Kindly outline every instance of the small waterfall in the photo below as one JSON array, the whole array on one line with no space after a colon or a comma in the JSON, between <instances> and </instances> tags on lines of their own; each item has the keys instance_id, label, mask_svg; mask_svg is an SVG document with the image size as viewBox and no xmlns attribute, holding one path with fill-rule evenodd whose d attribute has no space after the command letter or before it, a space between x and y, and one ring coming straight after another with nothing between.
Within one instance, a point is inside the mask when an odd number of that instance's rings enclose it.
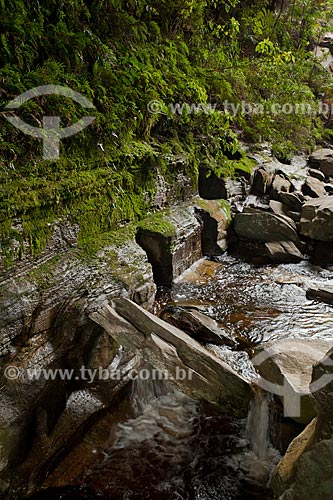
<instances>
[{"instance_id":1,"label":"small waterfall","mask_svg":"<svg viewBox=\"0 0 333 500\"><path fill-rule=\"evenodd\" d=\"M261 390L256 390L255 397L251 402L247 420L246 435L250 442L256 456L260 459L266 458L270 447L269 430L270 413L269 412L269 396Z\"/></svg>"},{"instance_id":2,"label":"small waterfall","mask_svg":"<svg viewBox=\"0 0 333 500\"><path fill-rule=\"evenodd\" d=\"M130 398L132 407L134 411L134 418L122 423L118 424L117 438L112 446L113 451L126 448L139 446L143 442L150 443L151 448L155 448L155 441L157 436L159 436L161 451L163 447L162 442L166 445L170 440L174 441L174 446L183 439L191 435L192 431L193 420L197 414L197 403L193 400L172 387L163 380L156 380L151 376L143 379L139 377L133 380ZM146 372L152 372L150 366L145 367Z\"/></svg>"},{"instance_id":3,"label":"small waterfall","mask_svg":"<svg viewBox=\"0 0 333 500\"><path fill-rule=\"evenodd\" d=\"M169 393L172 389L162 380L156 380L151 376L144 379L139 377L133 380L132 385L131 395L130 397L132 406L134 410L136 415L142 414L149 403L153 400ZM146 373L151 372L150 368L146 368Z\"/></svg>"},{"instance_id":4,"label":"small waterfall","mask_svg":"<svg viewBox=\"0 0 333 500\"><path fill-rule=\"evenodd\" d=\"M255 393L255 397L251 402L246 425L246 437L251 446L252 450L244 455L241 459L242 467L248 478L262 484L268 483L274 467L281 458L279 452L271 445L269 433L270 423L270 395L258 388Z\"/></svg>"}]
</instances>

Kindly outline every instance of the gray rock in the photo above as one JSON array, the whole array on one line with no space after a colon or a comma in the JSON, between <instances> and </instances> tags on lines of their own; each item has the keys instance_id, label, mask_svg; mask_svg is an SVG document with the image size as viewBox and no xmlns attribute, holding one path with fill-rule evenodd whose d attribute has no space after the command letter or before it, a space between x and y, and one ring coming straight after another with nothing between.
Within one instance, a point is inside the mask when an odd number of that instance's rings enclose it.
<instances>
[{"instance_id":1,"label":"gray rock","mask_svg":"<svg viewBox=\"0 0 333 500\"><path fill-rule=\"evenodd\" d=\"M219 345L226 345L230 347L236 347L237 344L226 331L222 330L218 325L216 321L201 312L194 309L186 309L179 307L170 306L162 311L160 318L169 323L179 328L187 333L192 337L199 341L207 343L211 343Z\"/></svg>"},{"instance_id":2,"label":"gray rock","mask_svg":"<svg viewBox=\"0 0 333 500\"><path fill-rule=\"evenodd\" d=\"M203 256L214 256L223 254L227 247L226 234L229 223L228 215L220 201L210 200L204 200L198 197L194 200L196 205L195 214L201 223L202 227L201 243Z\"/></svg>"},{"instance_id":3,"label":"gray rock","mask_svg":"<svg viewBox=\"0 0 333 500\"><path fill-rule=\"evenodd\" d=\"M291 210L296 212L300 212L302 208L303 202L304 204L304 199L301 194L289 193L280 193L279 197L281 202L285 205Z\"/></svg>"},{"instance_id":4,"label":"gray rock","mask_svg":"<svg viewBox=\"0 0 333 500\"><path fill-rule=\"evenodd\" d=\"M279 215L287 219L287 222L291 224L295 229L297 227L295 226L294 226L293 222L299 222L301 217L301 216L300 212L295 212L288 210L288 207L282 203L278 201L274 200L270 200L269 204L272 211L277 215Z\"/></svg>"},{"instance_id":5,"label":"gray rock","mask_svg":"<svg viewBox=\"0 0 333 500\"><path fill-rule=\"evenodd\" d=\"M319 498L332 498L332 475L333 453L333 379L332 375L333 369L333 348L316 363L313 370L311 386L316 405L317 418L291 446L289 456L282 460L274 474L272 484L276 495L281 500L311 500Z\"/></svg>"},{"instance_id":6,"label":"gray rock","mask_svg":"<svg viewBox=\"0 0 333 500\"><path fill-rule=\"evenodd\" d=\"M285 392L284 403L285 412L296 421L307 424L316 416L315 405L315 401L313 397L311 385L313 366L317 363L329 352L333 345L333 341L326 341L318 339L310 338L308 339L286 339L269 342L263 344L256 349L256 354L252 360L263 379L259 384L266 390L281 395L281 387L283 387Z\"/></svg>"},{"instance_id":7,"label":"gray rock","mask_svg":"<svg viewBox=\"0 0 333 500\"><path fill-rule=\"evenodd\" d=\"M333 176L333 149L325 148L316 151L310 156L309 161L310 166L323 172L326 177Z\"/></svg>"},{"instance_id":8,"label":"gray rock","mask_svg":"<svg viewBox=\"0 0 333 500\"><path fill-rule=\"evenodd\" d=\"M306 292L306 295L308 299L316 300L320 302L323 302L328 304L333 305L333 285L322 285L319 287L309 287Z\"/></svg>"},{"instance_id":9,"label":"gray rock","mask_svg":"<svg viewBox=\"0 0 333 500\"><path fill-rule=\"evenodd\" d=\"M265 195L269 190L271 186L273 177L271 173L267 172L264 168L260 168L256 170L254 174L252 183L251 192L252 193L259 196Z\"/></svg>"},{"instance_id":10,"label":"gray rock","mask_svg":"<svg viewBox=\"0 0 333 500\"><path fill-rule=\"evenodd\" d=\"M160 370L167 370L172 377L171 382L180 390L195 399L205 400L221 407L226 411L234 415L246 416L252 391L246 381L229 366L196 341L182 331L158 318L134 303L126 299L120 299L115 302L116 312L131 323L145 337L141 345L141 350L144 358L148 359L152 366ZM117 336L113 331L114 311L106 305L90 317L104 328L119 341L122 335L119 331ZM191 371L192 376L181 380L177 375L177 367ZM131 342L131 338L127 338L127 345Z\"/></svg>"},{"instance_id":11,"label":"gray rock","mask_svg":"<svg viewBox=\"0 0 333 500\"><path fill-rule=\"evenodd\" d=\"M148 256L148 260L152 266L155 283L160 286L170 286L175 279L194 263L202 257L201 243L202 229L202 225L195 215L195 209L190 203L189 205L173 207L170 213L163 216L162 220L155 224L153 219L148 218L146 223L139 228L137 234L136 239L139 245L144 249Z\"/></svg>"},{"instance_id":12,"label":"gray rock","mask_svg":"<svg viewBox=\"0 0 333 500\"><path fill-rule=\"evenodd\" d=\"M301 219L301 234L315 240L327 242L333 241L333 197L326 196L321 198L317 198L313 200L308 201L303 205Z\"/></svg>"},{"instance_id":13,"label":"gray rock","mask_svg":"<svg viewBox=\"0 0 333 500\"><path fill-rule=\"evenodd\" d=\"M273 262L282 263L291 263L295 262L296 263L301 261L304 257L303 255L294 243L287 241L281 241L277 242L269 242L264 244L267 250L268 254Z\"/></svg>"},{"instance_id":14,"label":"gray rock","mask_svg":"<svg viewBox=\"0 0 333 500\"><path fill-rule=\"evenodd\" d=\"M273 180L273 181L270 194L271 198L280 201L280 195L283 193L289 193L294 190L294 186L292 184L286 177L284 174L276 174Z\"/></svg>"},{"instance_id":15,"label":"gray rock","mask_svg":"<svg viewBox=\"0 0 333 500\"><path fill-rule=\"evenodd\" d=\"M300 241L296 231L294 222L286 219L278 215L266 212L258 211L254 213L247 213L237 214L234 220L234 229L237 235L252 240L264 242L270 242L289 241L295 243L297 246L300 245Z\"/></svg>"},{"instance_id":16,"label":"gray rock","mask_svg":"<svg viewBox=\"0 0 333 500\"><path fill-rule=\"evenodd\" d=\"M309 196L313 198L317 198L322 197L326 195L326 192L324 184L319 180L316 178L308 176L305 183L302 187L302 192L305 196Z\"/></svg>"},{"instance_id":17,"label":"gray rock","mask_svg":"<svg viewBox=\"0 0 333 500\"><path fill-rule=\"evenodd\" d=\"M275 200L270 200L269 205L272 211L277 215L287 216L288 218L288 212L283 204L283 203L280 202Z\"/></svg>"},{"instance_id":18,"label":"gray rock","mask_svg":"<svg viewBox=\"0 0 333 500\"><path fill-rule=\"evenodd\" d=\"M306 427L304 431L291 442L285 454L275 469L272 476L271 485L276 498L280 497L287 489L291 487L294 480L295 473L298 462L304 453L313 445L315 438L315 434L317 419L313 419L311 423Z\"/></svg>"},{"instance_id":19,"label":"gray rock","mask_svg":"<svg viewBox=\"0 0 333 500\"><path fill-rule=\"evenodd\" d=\"M325 177L324 173L319 170L313 169L309 169L309 176L317 179L323 182L325 181Z\"/></svg>"}]
</instances>

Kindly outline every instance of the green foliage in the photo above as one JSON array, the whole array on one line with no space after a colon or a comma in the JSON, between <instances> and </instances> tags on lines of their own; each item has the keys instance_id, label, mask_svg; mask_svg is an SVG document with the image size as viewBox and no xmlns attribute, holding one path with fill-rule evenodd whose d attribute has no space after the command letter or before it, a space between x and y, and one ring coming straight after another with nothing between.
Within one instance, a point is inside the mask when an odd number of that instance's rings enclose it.
<instances>
[{"instance_id":1,"label":"green foliage","mask_svg":"<svg viewBox=\"0 0 333 500\"><path fill-rule=\"evenodd\" d=\"M61 142L60 160L56 162L41 160L41 142L21 133L5 120L0 121L0 230L2 250L9 263L28 250L34 254L40 252L46 244L56 218L69 217L80 225L79 246L83 253L93 255L113 237L116 228L145 217L154 197L156 172L162 174L170 184L175 183L180 169L191 177L194 186L197 181L198 167L202 164L219 176L229 176L242 169L247 171L253 166L240 151L238 138L253 141L268 140L279 157L286 160L296 151L311 148L324 132L320 119L314 116L271 114L271 104L309 102L315 106L321 92L330 85L327 74L316 64L308 51L309 44L321 29L318 21L330 16L331 3L295 0L285 9L272 9L273 2L229 0L150 0L99 0L95 2L84 0L26 2L22 0L0 0L1 109L20 93L35 86L54 83L70 87L90 99L96 107L94 124L79 134ZM20 117L32 125L40 125L44 115L59 115L63 127L75 122L88 112L68 99L50 96L31 100L20 109ZM225 99L237 104L243 101L261 104L266 112L247 116L240 113L233 117L222 107ZM170 103L216 104L214 111L172 113ZM151 114L146 107L152 99L161 102L162 113Z\"/></svg>"}]
</instances>

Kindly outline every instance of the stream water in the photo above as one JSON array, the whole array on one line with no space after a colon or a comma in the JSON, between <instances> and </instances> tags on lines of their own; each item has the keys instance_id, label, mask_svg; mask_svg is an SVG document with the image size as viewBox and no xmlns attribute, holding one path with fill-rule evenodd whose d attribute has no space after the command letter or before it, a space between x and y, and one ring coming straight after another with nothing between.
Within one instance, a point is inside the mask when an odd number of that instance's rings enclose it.
<instances>
[{"instance_id":1,"label":"stream water","mask_svg":"<svg viewBox=\"0 0 333 500\"><path fill-rule=\"evenodd\" d=\"M64 500L90 500L94 499L119 500L267 500L272 498L267 485L272 469L279 459L279 454L270 443L269 429L272 418L272 402L259 391L251 405L247 421L236 421L205 405L201 405L162 382L138 381L133 384L131 399L133 417L118 425L115 438L110 442L106 441L99 461L84 474L80 487L50 490L32 497L33 499ZM184 274L170 293L160 295L157 310L171 304L186 307L195 307L217 321L233 337L245 337L254 343L286 338L330 338L333 326L332 307L306 300L305 287L311 283L332 283L332 272L307 264L269 266L257 268L226 255L217 262L202 260ZM255 373L248 351L210 345L207 346L251 381Z\"/></svg>"},{"instance_id":2,"label":"stream water","mask_svg":"<svg viewBox=\"0 0 333 500\"><path fill-rule=\"evenodd\" d=\"M261 398L254 400L247 421L237 421L208 406L201 406L195 401L160 381L138 380L132 386L131 403L135 414L133 418L118 425L116 438L110 447L106 442L103 452L103 458L84 474L81 487L70 487L63 489L49 489L32 497L35 500L164 500L237 500L254 499L267 500L271 498L269 491L265 486L270 473L272 460L278 461L278 454L269 445L268 433L269 417L267 400Z\"/></svg>"}]
</instances>

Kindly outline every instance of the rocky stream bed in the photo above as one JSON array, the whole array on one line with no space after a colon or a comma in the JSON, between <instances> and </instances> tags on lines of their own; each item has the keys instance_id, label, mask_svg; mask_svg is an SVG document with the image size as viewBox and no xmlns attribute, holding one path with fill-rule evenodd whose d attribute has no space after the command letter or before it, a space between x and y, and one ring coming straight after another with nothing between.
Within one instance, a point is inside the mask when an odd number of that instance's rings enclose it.
<instances>
[{"instance_id":1,"label":"rocky stream bed","mask_svg":"<svg viewBox=\"0 0 333 500\"><path fill-rule=\"evenodd\" d=\"M23 261L1 275L1 332L0 488L4 499L105 500L177 499L230 500L255 499L304 500L332 496L333 438L332 351L333 341L333 149L316 151L310 159L296 158L286 166L269 157L265 150L252 156L259 163L253 175L230 181L207 176L203 170L199 180L199 196L192 196L163 213L163 224L140 225L134 241L104 249L95 263L80 262L75 252L77 229L62 221L57 225L47 249L39 259ZM122 378L88 381L78 377L67 380L51 380L44 376L32 381L24 375L29 368L50 369L72 369L77 376L82 366L90 369L121 370ZM174 378L167 380L133 380L125 376L132 370L167 370ZM302 396L298 416L274 388L282 385L287 381L290 399ZM175 380L176 369L191 369L192 379ZM20 377L7 377L9 367L18 369Z\"/></svg>"}]
</instances>

